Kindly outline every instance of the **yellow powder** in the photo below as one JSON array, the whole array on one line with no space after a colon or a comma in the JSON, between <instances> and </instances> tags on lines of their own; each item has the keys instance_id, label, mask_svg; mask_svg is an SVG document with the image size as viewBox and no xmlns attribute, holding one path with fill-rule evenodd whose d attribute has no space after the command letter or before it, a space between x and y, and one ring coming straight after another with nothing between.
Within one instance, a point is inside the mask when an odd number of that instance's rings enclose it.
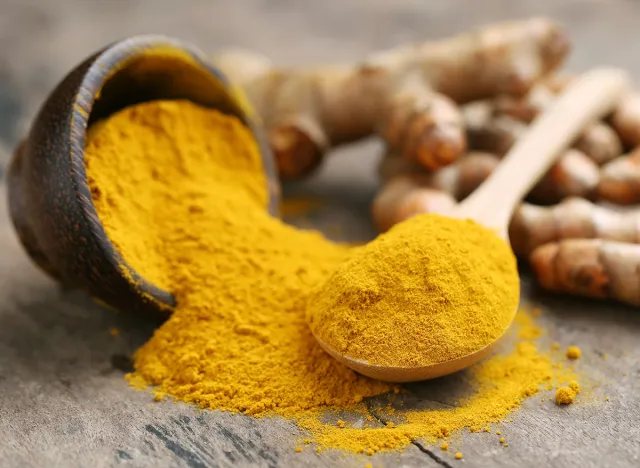
<instances>
[{"instance_id":1,"label":"yellow powder","mask_svg":"<svg viewBox=\"0 0 640 468\"><path fill-rule=\"evenodd\" d=\"M440 448L442 449L440 450L446 451L448 448L448 444L446 441L442 443Z\"/></svg>"},{"instance_id":2,"label":"yellow powder","mask_svg":"<svg viewBox=\"0 0 640 468\"><path fill-rule=\"evenodd\" d=\"M455 455L455 459L459 460L463 458L463 456L462 452L457 452Z\"/></svg>"},{"instance_id":3,"label":"yellow powder","mask_svg":"<svg viewBox=\"0 0 640 468\"><path fill-rule=\"evenodd\" d=\"M566 405L572 403L576 395L575 391L571 388L567 386L563 387L560 387L556 392L555 400L558 405Z\"/></svg>"},{"instance_id":4,"label":"yellow powder","mask_svg":"<svg viewBox=\"0 0 640 468\"><path fill-rule=\"evenodd\" d=\"M505 443L505 438L503 437L501 437L499 441L501 444Z\"/></svg>"},{"instance_id":5,"label":"yellow powder","mask_svg":"<svg viewBox=\"0 0 640 468\"><path fill-rule=\"evenodd\" d=\"M266 185L258 152L248 130L234 119L183 101L145 103L119 112L95 129L86 149L87 169L95 206L110 238L130 265L147 278L174 293L178 304L173 314L134 356L136 372L127 377L134 388L155 385L155 393L208 408L259 416L276 415L292 419L316 445L318 454L327 446L370 455L378 451L401 449L418 438L432 441L464 428L475 430L500 420L541 388L572 379L545 354L538 351L534 340L517 337L537 335L523 328L536 326L529 318L518 318L512 336L516 343L506 344L503 352L463 372L472 386L454 408L403 409L405 393L393 386L361 377L329 357L316 343L305 321L305 308L311 291L348 257L351 249L330 243L316 232L301 232L266 214ZM326 411L361 413L370 422L393 413L394 427L342 428L324 419ZM386 392L393 406L370 409L362 400ZM437 389L439 380L428 383Z\"/></svg>"},{"instance_id":6,"label":"yellow powder","mask_svg":"<svg viewBox=\"0 0 640 468\"><path fill-rule=\"evenodd\" d=\"M552 360L550 356L539 351L535 342L517 339L511 352L494 356L464 371L465 378L474 384L467 397L459 401L455 408L444 409L402 410L395 413L402 418L391 432L383 428L362 430L355 428L340 429L332 425L324 424L317 414L299 415L297 421L299 426L314 435L316 443L324 447L338 447L355 453L362 447L369 447L377 451L393 450L407 445L413 440L420 439L433 443L438 439L464 428L474 431L481 431L487 424L501 421L524 400L542 389L549 390L558 384L576 378L571 369L564 369ZM530 317L516 320L512 335L516 337L523 331L527 334L531 331L522 329L528 325L537 326ZM401 393L394 408L404 407ZM365 405L351 409L355 411L367 412ZM375 409L378 414L385 415L386 408ZM529 315L528 310L521 310L519 314ZM498 429L495 434L502 435ZM429 384L437 385L436 381Z\"/></svg>"},{"instance_id":7,"label":"yellow powder","mask_svg":"<svg viewBox=\"0 0 640 468\"><path fill-rule=\"evenodd\" d=\"M174 293L179 306L173 315L135 355L136 374L172 396L203 406L260 415L279 408L285 414L326 405L348 405L390 389L389 385L362 378L325 354L312 337L304 319L305 293L347 256L347 248L330 243L317 233L298 231L265 213L266 192L260 157L249 131L235 119L185 102L152 102L125 109L104 123L86 147L87 168L97 210L109 235L123 255L140 274Z\"/></svg>"},{"instance_id":8,"label":"yellow powder","mask_svg":"<svg viewBox=\"0 0 640 468\"><path fill-rule=\"evenodd\" d=\"M316 335L340 354L373 364L400 366L424 366L456 359L478 351L492 343L503 334L512 321L519 299L519 280L515 258L509 246L492 231L470 220L459 220L432 214L416 216L395 226L348 258L310 298L308 316L310 326Z\"/></svg>"},{"instance_id":9,"label":"yellow powder","mask_svg":"<svg viewBox=\"0 0 640 468\"><path fill-rule=\"evenodd\" d=\"M579 347L575 346L569 346L566 352L566 356L568 359L575 360L579 359L581 356L581 350Z\"/></svg>"},{"instance_id":10,"label":"yellow powder","mask_svg":"<svg viewBox=\"0 0 640 468\"><path fill-rule=\"evenodd\" d=\"M578 382L574 380L573 380L569 382L568 386L577 394L578 394L581 392L581 388Z\"/></svg>"}]
</instances>

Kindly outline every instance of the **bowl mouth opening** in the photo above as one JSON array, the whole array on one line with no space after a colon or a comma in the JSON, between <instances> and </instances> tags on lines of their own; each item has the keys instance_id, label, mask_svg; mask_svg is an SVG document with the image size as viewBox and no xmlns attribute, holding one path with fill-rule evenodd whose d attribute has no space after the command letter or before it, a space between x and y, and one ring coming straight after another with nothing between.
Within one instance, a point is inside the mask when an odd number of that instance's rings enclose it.
<instances>
[{"instance_id":1,"label":"bowl mouth opening","mask_svg":"<svg viewBox=\"0 0 640 468\"><path fill-rule=\"evenodd\" d=\"M277 214L279 203L279 193L275 163L261 125L241 92L234 87L219 69L207 62L204 54L195 48L176 39L157 35L132 37L115 43L98 53L86 71L79 87L73 107L71 122L71 154L72 176L78 192L83 213L108 261L127 278L143 297L152 302L162 310L169 313L176 303L172 293L154 285L142 277L124 258L109 238L101 222L93 202L87 178L84 154L87 131L92 124L132 105L155 100L170 100L185 99L239 118L251 131L258 145L267 179L269 198L268 210L272 214Z\"/></svg>"}]
</instances>

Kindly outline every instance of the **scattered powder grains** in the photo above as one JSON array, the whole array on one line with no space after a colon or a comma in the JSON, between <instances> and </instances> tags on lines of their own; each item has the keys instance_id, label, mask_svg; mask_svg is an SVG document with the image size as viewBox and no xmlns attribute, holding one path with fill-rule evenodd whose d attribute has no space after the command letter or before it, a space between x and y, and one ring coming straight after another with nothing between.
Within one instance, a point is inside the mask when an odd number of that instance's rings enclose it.
<instances>
[{"instance_id":1,"label":"scattered powder grains","mask_svg":"<svg viewBox=\"0 0 640 468\"><path fill-rule=\"evenodd\" d=\"M502 352L463 372L472 386L453 408L401 410L405 395L398 387L361 377L324 353L311 334L305 320L305 306L312 289L327 278L336 266L350 255L351 248L330 243L318 233L297 230L266 214L267 192L261 161L254 142L247 129L233 118L181 101L143 103L119 112L93 130L86 147L87 172L96 208L110 238L131 267L154 283L171 291L178 301L174 313L134 356L135 372L127 377L134 388L154 387L156 393L202 407L256 416L280 416L294 420L320 453L326 447L367 454L403 448L418 438L432 442L464 427L475 430L502 420L528 396L575 378L537 348L534 318L525 310L519 313L510 342L506 342ZM325 422L326 411L356 412L375 422L363 399L385 393L395 408L394 427L358 428ZM391 410L385 405L375 412L386 417Z\"/></svg>"},{"instance_id":2,"label":"scattered powder grains","mask_svg":"<svg viewBox=\"0 0 640 468\"><path fill-rule=\"evenodd\" d=\"M579 347L575 346L569 346L566 352L566 356L568 359L575 360L579 359L581 356L581 350Z\"/></svg>"},{"instance_id":3,"label":"scattered powder grains","mask_svg":"<svg viewBox=\"0 0 640 468\"><path fill-rule=\"evenodd\" d=\"M446 451L448 448L448 444L446 441L442 443L440 448L442 449L440 450Z\"/></svg>"},{"instance_id":4,"label":"scattered powder grains","mask_svg":"<svg viewBox=\"0 0 640 468\"><path fill-rule=\"evenodd\" d=\"M455 455L455 459L459 460L463 458L463 453L461 452L457 452Z\"/></svg>"},{"instance_id":5,"label":"scattered powder grains","mask_svg":"<svg viewBox=\"0 0 640 468\"><path fill-rule=\"evenodd\" d=\"M576 395L580 393L581 392L581 388L578 382L574 380L573 380L569 382L568 387L572 389Z\"/></svg>"},{"instance_id":6,"label":"scattered powder grains","mask_svg":"<svg viewBox=\"0 0 640 468\"><path fill-rule=\"evenodd\" d=\"M576 398L576 393L569 385L564 387L560 387L556 392L555 400L558 405L565 405L573 403L575 396Z\"/></svg>"}]
</instances>

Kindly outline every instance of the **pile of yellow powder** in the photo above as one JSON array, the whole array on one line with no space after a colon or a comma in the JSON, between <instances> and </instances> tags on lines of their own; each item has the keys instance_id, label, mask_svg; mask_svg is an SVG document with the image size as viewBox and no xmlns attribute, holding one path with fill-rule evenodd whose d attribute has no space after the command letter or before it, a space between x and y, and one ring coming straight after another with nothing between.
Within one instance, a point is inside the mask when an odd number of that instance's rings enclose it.
<instances>
[{"instance_id":1,"label":"pile of yellow powder","mask_svg":"<svg viewBox=\"0 0 640 468\"><path fill-rule=\"evenodd\" d=\"M362 248L337 268L323 284L314 291L310 297L307 317L313 334L341 355L380 366L420 367L454 360L477 352L494 343L509 327L518 306L520 285L515 257L507 243L492 231L471 220L452 219L435 214L422 214L398 224Z\"/></svg>"},{"instance_id":2,"label":"pile of yellow powder","mask_svg":"<svg viewBox=\"0 0 640 468\"><path fill-rule=\"evenodd\" d=\"M143 103L121 111L92 129L86 148L86 163L94 204L111 240L129 264L144 277L176 295L177 309L134 356L135 373L129 377L133 383L153 386L155 392L207 408L259 416L274 415L294 419L317 445L359 452L400 449L416 439L442 437L462 428L478 429L503 418L525 398L562 380L569 380L546 354L540 353L532 339L519 339L508 354L496 356L464 372L474 389L453 408L430 408L398 411L389 416L384 406L366 402L365 398L388 393L391 399L403 399L404 389L362 377L333 360L316 343L304 318L310 291L328 277L336 266L350 255L350 248L329 242L318 233L296 229L266 214L266 183L258 150L250 133L237 119L182 101ZM373 422L392 417L394 424L388 427L340 427L326 415L327 410L367 414ZM539 335L526 313L518 318L525 338Z\"/></svg>"}]
</instances>

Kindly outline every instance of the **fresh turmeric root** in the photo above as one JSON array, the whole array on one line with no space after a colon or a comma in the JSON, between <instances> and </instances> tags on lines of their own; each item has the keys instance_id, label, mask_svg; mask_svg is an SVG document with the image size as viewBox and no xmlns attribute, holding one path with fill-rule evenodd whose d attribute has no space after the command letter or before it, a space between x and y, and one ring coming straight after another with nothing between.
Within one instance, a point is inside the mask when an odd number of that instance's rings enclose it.
<instances>
[{"instance_id":1,"label":"fresh turmeric root","mask_svg":"<svg viewBox=\"0 0 640 468\"><path fill-rule=\"evenodd\" d=\"M596 163L584 153L576 149L568 149L558 160L528 195L532 201L546 204L556 203L569 196L593 197L600 179L600 172ZM470 147L474 150L485 151L502 156L507 153L514 143L526 133L528 125L506 114L495 115L491 106L484 103L471 105L464 110L464 114L467 125Z\"/></svg>"},{"instance_id":2,"label":"fresh turmeric root","mask_svg":"<svg viewBox=\"0 0 640 468\"><path fill-rule=\"evenodd\" d=\"M598 190L599 197L607 201L620 205L628 205L640 202L640 149L638 149L625 156L615 159L604 166L601 171L601 175Z\"/></svg>"},{"instance_id":3,"label":"fresh turmeric root","mask_svg":"<svg viewBox=\"0 0 640 468\"><path fill-rule=\"evenodd\" d=\"M501 157L505 155L517 140L522 137L527 130L527 124L509 115L497 113L491 103L487 102L477 102L464 107L463 114L467 130L469 147L474 150L491 152Z\"/></svg>"},{"instance_id":4,"label":"fresh turmeric root","mask_svg":"<svg viewBox=\"0 0 640 468\"><path fill-rule=\"evenodd\" d=\"M427 172L415 164L391 154L387 154L379 167L379 171L385 184L372 203L372 217L379 230L383 232L398 223L420 213L448 214L458 201L463 199L477 188L499 164L499 159L493 154L478 152L472 152L453 164L436 172Z\"/></svg>"},{"instance_id":5,"label":"fresh turmeric root","mask_svg":"<svg viewBox=\"0 0 640 468\"><path fill-rule=\"evenodd\" d=\"M427 172L414 163L410 163L392 154L387 154L383 159L379 167L379 173L382 179L386 181L401 175L412 177L419 186L439 190L444 192L458 200L464 199L480 185L499 164L499 158L493 154L482 152L470 152L455 163L435 172Z\"/></svg>"},{"instance_id":6,"label":"fresh turmeric root","mask_svg":"<svg viewBox=\"0 0 640 468\"><path fill-rule=\"evenodd\" d=\"M331 66L303 69L276 68L262 56L248 52L230 51L217 56L216 62L229 77L243 88L263 121L281 173L284 177L299 177L312 171L321 161L325 152L333 146L354 141L371 134L380 127L390 139L390 145L408 159L417 161L430 169L452 162L465 151L464 132L447 97L458 104L505 94L522 95L560 64L568 52L569 44L565 32L550 19L536 18L493 25L449 39L401 47L372 55L359 64L348 66ZM405 81L409 76L413 80L422 81L421 85L407 85ZM409 135L410 144L401 143L401 134ZM401 132L396 125L406 125L410 128Z\"/></svg>"},{"instance_id":7,"label":"fresh turmeric root","mask_svg":"<svg viewBox=\"0 0 640 468\"><path fill-rule=\"evenodd\" d=\"M545 82L535 86L527 95L522 97L502 96L497 98L491 103L493 119L499 123L497 130L501 130L500 136L493 136L502 140L498 143L506 145L525 131L526 127L512 122L508 118L527 124L533 121L537 115L549 106L555 98L556 92L549 88L550 82ZM611 126L603 122L594 122L583 129L582 133L572 146L586 155L595 163L600 166L621 155L623 151L621 139ZM509 116L500 120L500 116ZM471 146L475 147L472 141Z\"/></svg>"},{"instance_id":8,"label":"fresh turmeric root","mask_svg":"<svg viewBox=\"0 0 640 468\"><path fill-rule=\"evenodd\" d=\"M529 193L527 199L543 204L551 204L556 203L568 197L577 196L589 199L593 197L600 180L600 171L596 164L582 152L575 149L570 149L565 152Z\"/></svg>"},{"instance_id":9,"label":"fresh turmeric root","mask_svg":"<svg viewBox=\"0 0 640 468\"><path fill-rule=\"evenodd\" d=\"M540 284L547 290L603 299L609 298L635 305L640 305L640 245L599 239L569 239L554 243L545 244L535 249L530 256L530 262Z\"/></svg>"},{"instance_id":10,"label":"fresh turmeric root","mask_svg":"<svg viewBox=\"0 0 640 468\"><path fill-rule=\"evenodd\" d=\"M432 90L420 76L414 74L406 79L393 94L390 99L389 110L381 121L379 132L386 142L390 150L395 152L408 161L415 161L424 168L434 170L452 163L462 155L466 148L466 138L463 118L457 105L449 98Z\"/></svg>"},{"instance_id":11,"label":"fresh turmeric root","mask_svg":"<svg viewBox=\"0 0 640 468\"><path fill-rule=\"evenodd\" d=\"M624 143L629 149L640 145L640 93L632 93L625 97L614 112L611 118L611 124Z\"/></svg>"},{"instance_id":12,"label":"fresh turmeric root","mask_svg":"<svg viewBox=\"0 0 640 468\"><path fill-rule=\"evenodd\" d=\"M559 204L549 207L538 206L524 203L519 206L512 218L509 229L509 235L514 252L519 256L526 257L539 246L567 239L588 238L596 238L615 241L640 244L640 211L619 212L613 209L597 205L581 198L569 198Z\"/></svg>"},{"instance_id":13,"label":"fresh turmeric root","mask_svg":"<svg viewBox=\"0 0 640 468\"><path fill-rule=\"evenodd\" d=\"M609 162L623 154L623 146L618 134L614 131L612 127L603 122L594 122L584 129L577 141L574 144L574 148L580 151L586 155L595 163L600 166Z\"/></svg>"},{"instance_id":14,"label":"fresh turmeric root","mask_svg":"<svg viewBox=\"0 0 640 468\"><path fill-rule=\"evenodd\" d=\"M410 218L416 214L427 213L447 214L456 204L456 200L450 195L440 190L427 187L421 183L421 175L401 175L389 181L372 202L372 218L382 233L396 224Z\"/></svg>"}]
</instances>

